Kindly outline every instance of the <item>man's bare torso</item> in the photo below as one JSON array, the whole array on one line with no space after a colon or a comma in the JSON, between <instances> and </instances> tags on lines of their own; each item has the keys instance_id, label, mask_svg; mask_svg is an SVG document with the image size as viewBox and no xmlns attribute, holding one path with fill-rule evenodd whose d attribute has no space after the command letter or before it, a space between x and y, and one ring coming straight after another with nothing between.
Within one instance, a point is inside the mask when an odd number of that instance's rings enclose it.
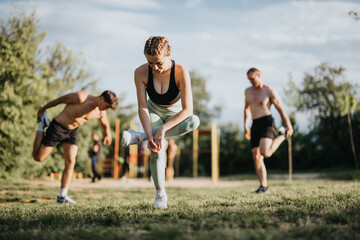
<instances>
[{"instance_id":1,"label":"man's bare torso","mask_svg":"<svg viewBox=\"0 0 360 240\"><path fill-rule=\"evenodd\" d=\"M250 107L252 118L253 119L257 119L266 116L271 115L270 106L271 108L272 102L272 96L271 89L266 85L263 86L259 88L249 87L251 88L246 89L245 93L246 99Z\"/></svg>"},{"instance_id":2,"label":"man's bare torso","mask_svg":"<svg viewBox=\"0 0 360 240\"><path fill-rule=\"evenodd\" d=\"M97 119L101 118L101 113L100 109L96 106L95 97L84 93L80 100L80 103L72 104L66 104L66 105L62 112L55 117L55 120L68 129L71 130L76 128L87 121L93 119Z\"/></svg>"}]
</instances>

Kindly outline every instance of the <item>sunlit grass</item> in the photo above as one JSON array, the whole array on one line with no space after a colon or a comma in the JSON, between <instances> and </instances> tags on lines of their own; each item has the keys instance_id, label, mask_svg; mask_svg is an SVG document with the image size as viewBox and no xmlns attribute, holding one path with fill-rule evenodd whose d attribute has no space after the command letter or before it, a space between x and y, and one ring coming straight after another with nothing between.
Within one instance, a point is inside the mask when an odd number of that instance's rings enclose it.
<instances>
[{"instance_id":1,"label":"sunlit grass","mask_svg":"<svg viewBox=\"0 0 360 240\"><path fill-rule=\"evenodd\" d=\"M360 184L355 181L305 180L296 180L291 184L284 180L270 180L272 194L266 195L258 195L251 193L258 185L256 180L248 180L246 184L239 187L177 188L167 188L169 201L167 210L155 209L151 207L155 191L151 188L129 188L117 189L85 188L71 192L71 197L77 201L78 205L58 205L54 203L59 188L20 183L14 184L2 183L0 189L0 239L222 239L360 239Z\"/></svg>"}]
</instances>

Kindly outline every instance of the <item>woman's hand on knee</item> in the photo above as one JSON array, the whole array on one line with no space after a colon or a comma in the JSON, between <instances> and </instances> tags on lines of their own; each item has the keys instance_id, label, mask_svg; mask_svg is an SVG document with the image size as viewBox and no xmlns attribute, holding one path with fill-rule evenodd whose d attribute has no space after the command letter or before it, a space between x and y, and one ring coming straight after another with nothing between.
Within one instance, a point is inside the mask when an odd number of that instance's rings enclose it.
<instances>
[{"instance_id":1,"label":"woman's hand on knee","mask_svg":"<svg viewBox=\"0 0 360 240\"><path fill-rule=\"evenodd\" d=\"M162 147L162 141L165 137L165 131L163 127L161 126L157 131L154 137L154 141L158 148L158 151L160 151Z\"/></svg>"},{"instance_id":2,"label":"woman's hand on knee","mask_svg":"<svg viewBox=\"0 0 360 240\"><path fill-rule=\"evenodd\" d=\"M148 136L148 147L151 151L156 153L158 152L158 148L154 141L153 137L149 138Z\"/></svg>"}]
</instances>

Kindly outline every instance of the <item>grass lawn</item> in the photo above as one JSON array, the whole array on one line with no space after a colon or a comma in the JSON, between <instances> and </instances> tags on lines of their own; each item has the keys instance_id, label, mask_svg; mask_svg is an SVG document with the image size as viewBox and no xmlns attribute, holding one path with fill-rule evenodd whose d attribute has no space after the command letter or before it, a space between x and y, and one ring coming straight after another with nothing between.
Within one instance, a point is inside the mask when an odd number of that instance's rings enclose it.
<instances>
[{"instance_id":1,"label":"grass lawn","mask_svg":"<svg viewBox=\"0 0 360 240\"><path fill-rule=\"evenodd\" d=\"M291 184L281 179L269 181L272 193L267 195L258 195L250 193L258 187L257 180L248 180L237 186L168 187L168 210L155 209L151 207L154 197L154 189L150 187L107 188L87 186L70 189L69 195L79 203L75 205L57 205L55 201L59 188L53 185L43 184L34 185L29 182L14 183L0 182L0 239L145 239L221 239L360 239L360 184L356 181L320 180L296 180Z\"/></svg>"}]
</instances>

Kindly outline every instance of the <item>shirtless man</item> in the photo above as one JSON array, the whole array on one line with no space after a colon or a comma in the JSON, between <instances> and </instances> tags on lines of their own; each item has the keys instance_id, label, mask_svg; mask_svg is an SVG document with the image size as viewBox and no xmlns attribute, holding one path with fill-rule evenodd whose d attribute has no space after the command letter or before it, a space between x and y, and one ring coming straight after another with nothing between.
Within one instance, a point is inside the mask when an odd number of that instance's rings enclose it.
<instances>
[{"instance_id":1,"label":"shirtless man","mask_svg":"<svg viewBox=\"0 0 360 240\"><path fill-rule=\"evenodd\" d=\"M259 193L270 193L267 183L267 174L264 162L264 157L270 157L278 148L282 142L293 134L293 128L283 108L279 97L275 90L264 84L259 70L255 68L250 68L247 73L247 76L252 86L245 90L244 126L246 139L251 140L251 145L255 169L260 182L260 187L254 192ZM282 126L279 130L279 136L275 137L276 131L273 116L272 118L270 108L273 103L279 113L286 127L286 129ZM250 115L253 120L252 126L250 131L247 124Z\"/></svg>"},{"instance_id":2,"label":"shirtless man","mask_svg":"<svg viewBox=\"0 0 360 240\"><path fill-rule=\"evenodd\" d=\"M32 153L34 160L41 162L45 160L55 146L61 143L63 148L65 163L65 167L62 176L60 193L57 199L57 203L64 203L77 204L67 194L68 189L72 176L75 164L78 148L77 144L78 140L78 126L92 119L100 119L100 122L105 132L104 143L111 144L112 140L109 123L107 119L106 110L109 108L115 109L118 103L118 99L114 93L110 91L105 91L99 96L92 96L87 93L81 91L68 94L51 101L39 109L37 113L39 124L35 139ZM50 122L45 111L47 109L55 106L59 104L67 104L60 114L59 114ZM49 126L46 132L44 137L44 128Z\"/></svg>"}]
</instances>

